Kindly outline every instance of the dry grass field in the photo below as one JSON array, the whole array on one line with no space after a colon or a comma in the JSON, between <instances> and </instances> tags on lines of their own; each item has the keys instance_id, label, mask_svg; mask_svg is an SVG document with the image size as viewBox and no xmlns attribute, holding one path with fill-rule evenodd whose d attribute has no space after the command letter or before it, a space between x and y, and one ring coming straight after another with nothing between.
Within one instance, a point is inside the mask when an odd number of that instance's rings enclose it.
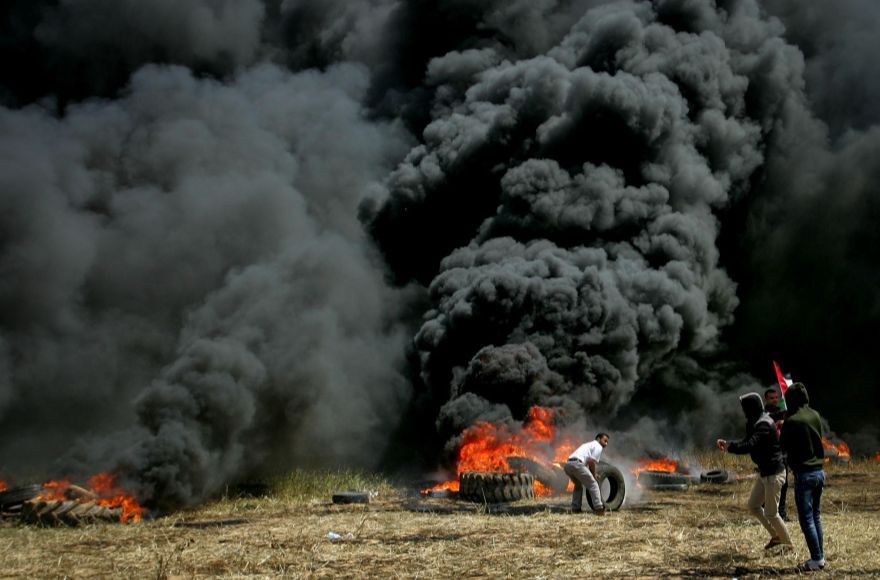
<instances>
[{"instance_id":1,"label":"dry grass field","mask_svg":"<svg viewBox=\"0 0 880 580\"><path fill-rule=\"evenodd\" d=\"M764 551L765 531L745 513L744 503L752 483L748 478L731 484L698 484L683 492L647 492L629 495L625 508L606 517L567 513L567 497L543 498L496 507L442 499L422 499L392 486L380 478L348 473L295 473L276 481L271 494L260 498L222 498L199 507L133 525L109 524L72 528L41 528L7 520L0 524L0 577L123 577L148 578L233 577L316 577L431 578L475 577L554 578L579 577L766 577L798 574L794 566L809 556L796 522L788 523L796 547L794 551ZM880 463L864 460L829 466L823 506L828 567L817 577L880 576ZM333 489L368 488L377 494L369 505L333 505L329 500ZM703 464L749 472L749 464L733 456L707 455ZM327 538L334 531L341 539Z\"/></svg>"}]
</instances>

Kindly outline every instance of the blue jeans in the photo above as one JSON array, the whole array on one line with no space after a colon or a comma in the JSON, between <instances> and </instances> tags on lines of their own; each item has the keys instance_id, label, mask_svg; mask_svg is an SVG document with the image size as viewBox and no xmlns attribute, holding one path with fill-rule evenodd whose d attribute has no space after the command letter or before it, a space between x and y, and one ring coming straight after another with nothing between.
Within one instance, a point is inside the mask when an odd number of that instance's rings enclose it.
<instances>
[{"instance_id":1,"label":"blue jeans","mask_svg":"<svg viewBox=\"0 0 880 580\"><path fill-rule=\"evenodd\" d=\"M817 561L824 559L823 540L823 533L820 516L820 503L825 479L824 470L795 474L794 496L798 512L799 524L804 535L812 560Z\"/></svg>"}]
</instances>

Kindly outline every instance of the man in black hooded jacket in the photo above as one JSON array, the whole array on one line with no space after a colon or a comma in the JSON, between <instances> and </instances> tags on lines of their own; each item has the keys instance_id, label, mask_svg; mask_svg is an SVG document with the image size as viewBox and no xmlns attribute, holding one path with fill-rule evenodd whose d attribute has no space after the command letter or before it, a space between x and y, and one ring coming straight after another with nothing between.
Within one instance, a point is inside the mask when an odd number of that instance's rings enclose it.
<instances>
[{"instance_id":1,"label":"man in black hooded jacket","mask_svg":"<svg viewBox=\"0 0 880 580\"><path fill-rule=\"evenodd\" d=\"M765 411L761 396L756 393L749 393L739 398L746 420L746 438L739 441L729 441L719 438L716 443L719 449L736 454L749 454L759 470L759 476L756 480L747 504L750 513L756 517L769 533L771 537L764 549L769 549L777 545L792 546L790 537L784 522L778 513L778 508L781 487L785 480L785 472L779 440L774 422Z\"/></svg>"}]
</instances>

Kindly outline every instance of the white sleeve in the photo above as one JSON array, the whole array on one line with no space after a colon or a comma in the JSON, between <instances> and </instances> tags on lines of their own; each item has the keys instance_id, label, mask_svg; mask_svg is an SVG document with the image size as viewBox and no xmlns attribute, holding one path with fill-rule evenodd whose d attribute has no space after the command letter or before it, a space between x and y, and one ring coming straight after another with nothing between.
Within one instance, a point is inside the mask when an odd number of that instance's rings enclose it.
<instances>
[{"instance_id":1,"label":"white sleeve","mask_svg":"<svg viewBox=\"0 0 880 580\"><path fill-rule=\"evenodd\" d=\"M600 460L603 449L601 445L598 441L594 441L590 443L588 450L588 456L592 459L597 462Z\"/></svg>"}]
</instances>

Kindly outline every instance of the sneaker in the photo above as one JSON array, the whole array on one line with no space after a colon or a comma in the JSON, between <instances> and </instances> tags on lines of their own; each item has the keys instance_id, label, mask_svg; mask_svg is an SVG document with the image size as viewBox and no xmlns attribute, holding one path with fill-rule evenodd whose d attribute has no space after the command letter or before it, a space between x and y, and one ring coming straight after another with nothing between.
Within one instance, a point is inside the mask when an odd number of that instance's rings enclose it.
<instances>
[{"instance_id":1,"label":"sneaker","mask_svg":"<svg viewBox=\"0 0 880 580\"><path fill-rule=\"evenodd\" d=\"M817 571L824 568L826 563L824 558L817 561L811 559L807 560L799 565L798 568L799 571Z\"/></svg>"},{"instance_id":2,"label":"sneaker","mask_svg":"<svg viewBox=\"0 0 880 580\"><path fill-rule=\"evenodd\" d=\"M604 516L608 514L608 509L607 511L605 507L601 507L596 509L595 510L594 508L593 513L598 516Z\"/></svg>"}]
</instances>

